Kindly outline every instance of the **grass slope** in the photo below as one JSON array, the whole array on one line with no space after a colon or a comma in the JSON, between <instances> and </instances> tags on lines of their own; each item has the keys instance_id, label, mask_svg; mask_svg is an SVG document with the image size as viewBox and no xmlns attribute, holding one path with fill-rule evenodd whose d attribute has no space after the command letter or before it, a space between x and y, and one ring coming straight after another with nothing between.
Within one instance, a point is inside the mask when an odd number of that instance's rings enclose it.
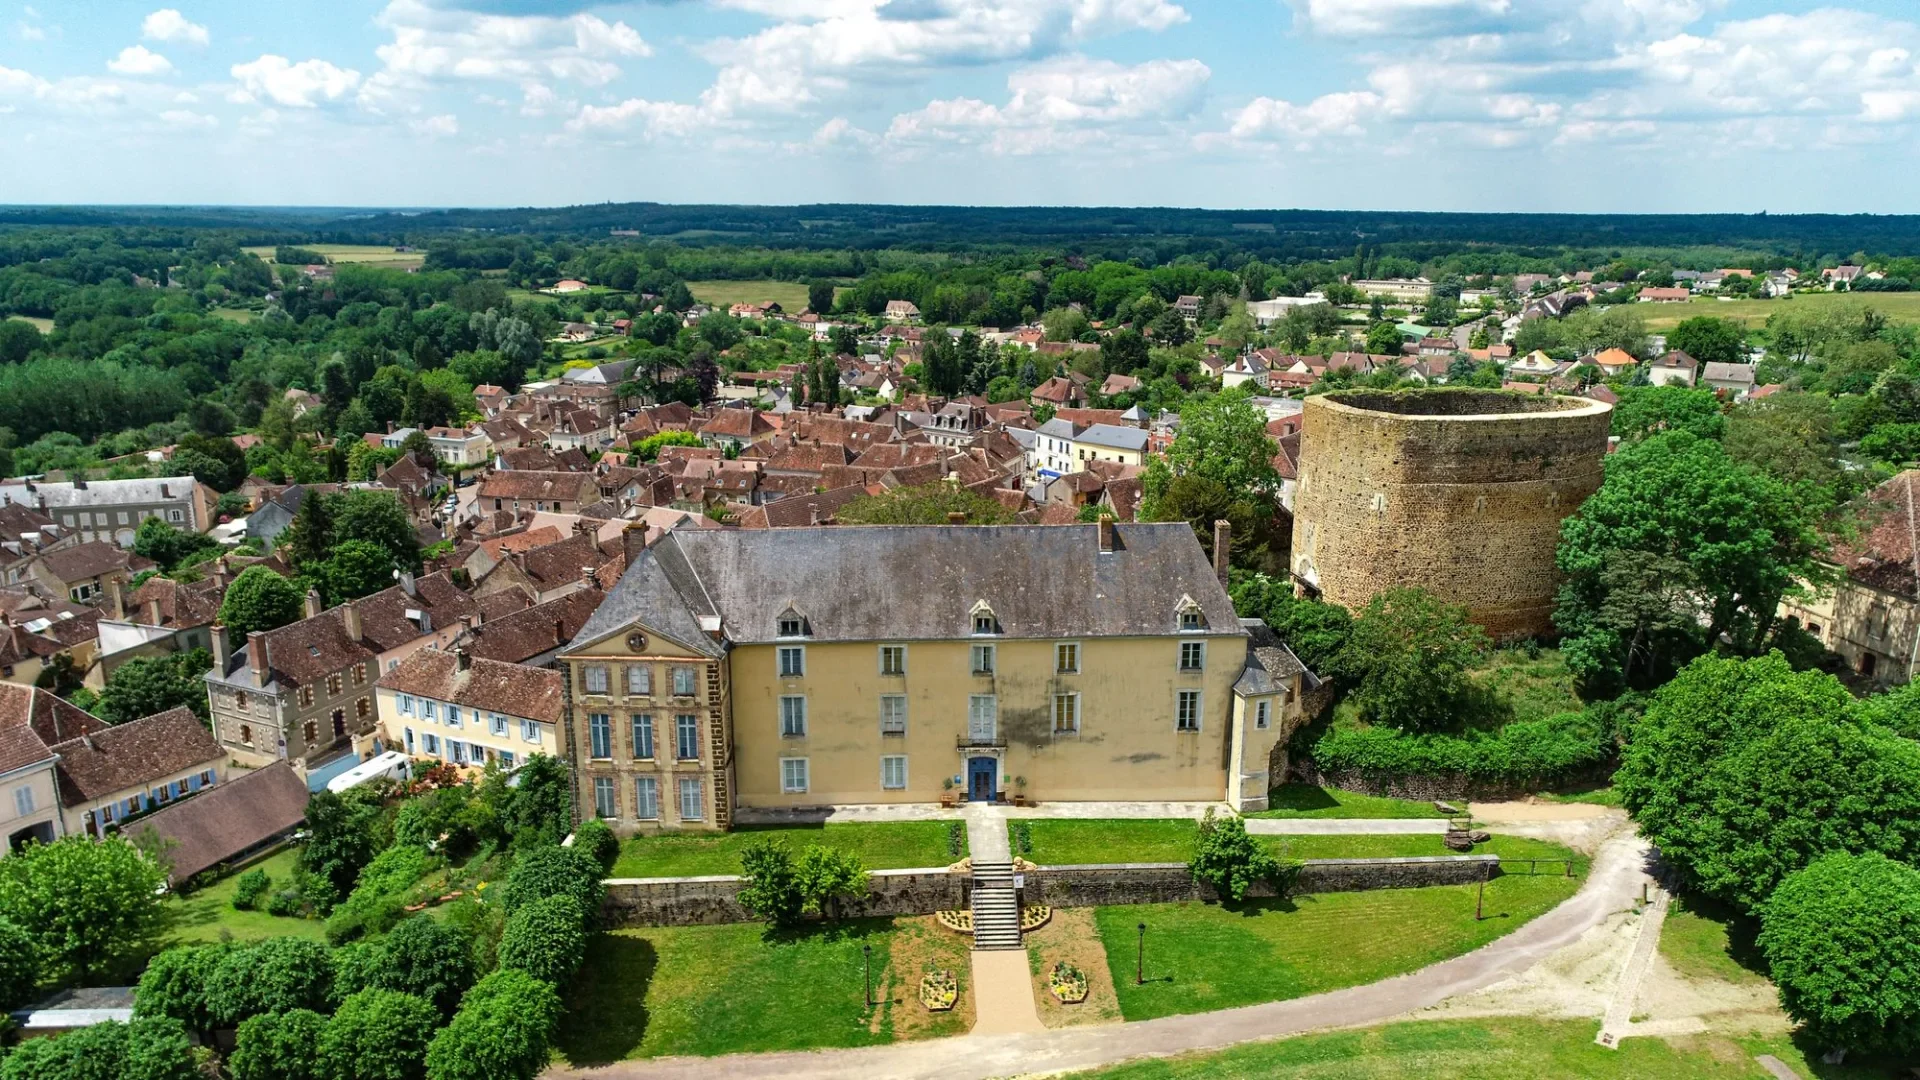
<instances>
[{"instance_id":1,"label":"grass slope","mask_svg":"<svg viewBox=\"0 0 1920 1080\"><path fill-rule=\"evenodd\" d=\"M807 844L822 844L858 854L870 869L894 869L947 866L958 859L947 847L948 822L890 822L796 826L740 827L729 833L668 833L634 837L624 842L611 877L670 877L739 874L741 851L753 840L784 837L796 853ZM963 833L961 856L966 853Z\"/></svg>"},{"instance_id":2,"label":"grass slope","mask_svg":"<svg viewBox=\"0 0 1920 1080\"><path fill-rule=\"evenodd\" d=\"M53 319L48 318L17 315L9 315L4 317L11 320L24 322L33 325L43 334L50 334L55 329L55 323Z\"/></svg>"},{"instance_id":3,"label":"grass slope","mask_svg":"<svg viewBox=\"0 0 1920 1080\"><path fill-rule=\"evenodd\" d=\"M1391 819L1434 818L1443 816L1428 802L1374 796L1302 783L1288 783L1272 789L1269 794L1269 809L1245 815L1254 818L1324 818Z\"/></svg>"},{"instance_id":4,"label":"grass slope","mask_svg":"<svg viewBox=\"0 0 1920 1080\"><path fill-rule=\"evenodd\" d=\"M189 895L169 895L164 904L168 917L165 945L195 944L222 940L223 932L235 940L252 940L277 936L293 936L324 939L325 923L319 920L268 915L263 911L244 911L233 909L231 901L241 872L237 872ZM298 850L288 848L246 869L265 869L270 879L269 892L287 885L294 873Z\"/></svg>"},{"instance_id":5,"label":"grass slope","mask_svg":"<svg viewBox=\"0 0 1920 1080\"><path fill-rule=\"evenodd\" d=\"M764 304L777 301L788 314L798 314L806 309L808 304L808 287L803 283L757 280L712 280L689 282L688 287L696 299L723 310L735 303Z\"/></svg>"},{"instance_id":6,"label":"grass slope","mask_svg":"<svg viewBox=\"0 0 1920 1080\"><path fill-rule=\"evenodd\" d=\"M1197 826L1191 819L1039 819L1031 821L1032 851L1022 856L1040 865L1075 865L1134 862L1186 862L1191 858ZM1300 859L1391 858L1461 854L1447 849L1440 834L1400 835L1259 836L1260 841L1277 854ZM1523 837L1496 836L1491 842L1475 847L1474 854L1495 854L1507 859L1578 859L1577 853L1559 845ZM1508 871L1524 874L1523 866Z\"/></svg>"},{"instance_id":7,"label":"grass slope","mask_svg":"<svg viewBox=\"0 0 1920 1080\"><path fill-rule=\"evenodd\" d=\"M1476 885L1331 894L1226 905L1196 903L1102 907L1095 912L1124 1017L1131 1021L1281 1000L1377 981L1471 951L1512 931L1572 895L1580 880L1554 876L1497 878L1486 887L1485 920L1474 921ZM1134 985L1136 923L1146 923L1146 984Z\"/></svg>"}]
</instances>

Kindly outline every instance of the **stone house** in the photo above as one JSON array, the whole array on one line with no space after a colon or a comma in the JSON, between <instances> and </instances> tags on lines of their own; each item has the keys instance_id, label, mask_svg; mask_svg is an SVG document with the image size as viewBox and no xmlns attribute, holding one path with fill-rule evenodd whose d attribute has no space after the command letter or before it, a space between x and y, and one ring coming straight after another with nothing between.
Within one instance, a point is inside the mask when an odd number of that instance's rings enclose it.
<instances>
[{"instance_id":1,"label":"stone house","mask_svg":"<svg viewBox=\"0 0 1920 1080\"><path fill-rule=\"evenodd\" d=\"M388 744L419 758L475 770L493 762L510 771L532 754L558 755L558 731L562 718L562 681L559 671L473 657L465 650L417 650L377 682L378 711Z\"/></svg>"},{"instance_id":2,"label":"stone house","mask_svg":"<svg viewBox=\"0 0 1920 1080\"><path fill-rule=\"evenodd\" d=\"M110 587L125 587L135 573L154 564L106 541L94 540L46 552L31 559L22 567L22 579L37 586L48 596L68 598L76 603L98 603L104 600Z\"/></svg>"},{"instance_id":3,"label":"stone house","mask_svg":"<svg viewBox=\"0 0 1920 1080\"><path fill-rule=\"evenodd\" d=\"M1698 376L1699 362L1681 350L1671 350L1649 363L1647 370L1648 381L1655 385L1665 385L1676 384L1692 388Z\"/></svg>"},{"instance_id":4,"label":"stone house","mask_svg":"<svg viewBox=\"0 0 1920 1080\"><path fill-rule=\"evenodd\" d=\"M1857 538L1831 546L1823 558L1836 573L1837 582L1829 592L1785 598L1778 611L1781 618L1794 618L1825 647L1843 658L1855 673L1879 687L1911 682L1920 653L1920 579L1915 573L1914 522L1920 519L1920 470L1909 469L1880 484L1851 507Z\"/></svg>"},{"instance_id":5,"label":"stone house","mask_svg":"<svg viewBox=\"0 0 1920 1080\"><path fill-rule=\"evenodd\" d=\"M0 682L0 834L8 838L0 858L29 841L50 843L68 833L61 808L56 770L60 755L53 748L75 738L104 732L109 725L46 690Z\"/></svg>"},{"instance_id":6,"label":"stone house","mask_svg":"<svg viewBox=\"0 0 1920 1080\"><path fill-rule=\"evenodd\" d=\"M188 532L204 532L217 522L214 510L218 496L190 475L169 478L112 480L80 480L56 483L29 480L0 483L0 504L15 503L34 508L80 536L81 541L109 540L123 547L131 547L140 522L154 516Z\"/></svg>"},{"instance_id":7,"label":"stone house","mask_svg":"<svg viewBox=\"0 0 1920 1080\"><path fill-rule=\"evenodd\" d=\"M570 513L600 500L599 487L594 477L588 473L508 470L492 472L480 482L477 501L483 510L525 510Z\"/></svg>"},{"instance_id":8,"label":"stone house","mask_svg":"<svg viewBox=\"0 0 1920 1080\"><path fill-rule=\"evenodd\" d=\"M190 709L181 707L70 739L51 747L59 757L57 772L64 832L103 838L111 827L124 830L129 820L214 786L221 780L228 754Z\"/></svg>"},{"instance_id":9,"label":"stone house","mask_svg":"<svg viewBox=\"0 0 1920 1080\"><path fill-rule=\"evenodd\" d=\"M1186 524L1113 525L941 526L907 529L680 530L630 555L627 574L560 658L567 676L567 754L575 773L578 814L605 817L618 830L729 828L736 808L787 809L838 804L932 804L955 795L990 801L1021 793L1042 800L1225 800L1240 809L1265 808L1271 756L1299 718L1304 669L1249 650L1250 632L1237 618L1214 567Z\"/></svg>"}]
</instances>

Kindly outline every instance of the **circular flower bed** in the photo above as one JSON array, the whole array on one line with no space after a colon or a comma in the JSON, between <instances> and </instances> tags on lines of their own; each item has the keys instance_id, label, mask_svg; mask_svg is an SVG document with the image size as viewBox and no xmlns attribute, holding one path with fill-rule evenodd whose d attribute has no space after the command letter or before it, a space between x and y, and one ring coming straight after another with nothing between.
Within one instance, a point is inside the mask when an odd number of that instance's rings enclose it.
<instances>
[{"instance_id":1,"label":"circular flower bed","mask_svg":"<svg viewBox=\"0 0 1920 1080\"><path fill-rule=\"evenodd\" d=\"M1089 993L1088 979L1084 972L1069 962L1061 961L1055 965L1049 977L1049 985L1052 993L1062 1004L1073 1004L1083 1002Z\"/></svg>"},{"instance_id":2,"label":"circular flower bed","mask_svg":"<svg viewBox=\"0 0 1920 1080\"><path fill-rule=\"evenodd\" d=\"M951 1010L956 1004L958 992L957 981L952 972L943 969L929 972L921 980L919 993L922 1003L929 1011L938 1012Z\"/></svg>"}]
</instances>

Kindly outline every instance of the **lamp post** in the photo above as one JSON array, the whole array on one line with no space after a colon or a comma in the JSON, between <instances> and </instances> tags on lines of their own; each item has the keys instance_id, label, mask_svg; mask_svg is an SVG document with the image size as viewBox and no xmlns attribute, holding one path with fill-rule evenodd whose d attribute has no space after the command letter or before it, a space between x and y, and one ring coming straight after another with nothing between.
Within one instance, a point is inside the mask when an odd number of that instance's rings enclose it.
<instances>
[{"instance_id":1,"label":"lamp post","mask_svg":"<svg viewBox=\"0 0 1920 1080\"><path fill-rule=\"evenodd\" d=\"M864 944L863 949L865 976L865 985L864 998L865 1008L870 1010L874 1003L871 996L871 958L872 948L871 944Z\"/></svg>"},{"instance_id":2,"label":"lamp post","mask_svg":"<svg viewBox=\"0 0 1920 1080\"><path fill-rule=\"evenodd\" d=\"M1144 985L1144 936L1147 928L1145 922L1141 922L1137 925L1138 935L1137 962L1136 967L1136 985Z\"/></svg>"}]
</instances>

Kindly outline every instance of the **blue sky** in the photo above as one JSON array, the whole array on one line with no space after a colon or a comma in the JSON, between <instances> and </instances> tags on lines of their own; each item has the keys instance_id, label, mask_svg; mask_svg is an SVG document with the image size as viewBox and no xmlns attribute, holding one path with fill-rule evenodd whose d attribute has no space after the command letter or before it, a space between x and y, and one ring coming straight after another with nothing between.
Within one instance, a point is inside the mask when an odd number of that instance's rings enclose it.
<instances>
[{"instance_id":1,"label":"blue sky","mask_svg":"<svg viewBox=\"0 0 1920 1080\"><path fill-rule=\"evenodd\" d=\"M622 4L547 0L49 0L0 3L0 202L214 203L400 206L561 204L599 201L968 203L1563 211L1913 212L1920 207L1920 4L1864 0L1828 7L1757 0L654 0Z\"/></svg>"}]
</instances>

